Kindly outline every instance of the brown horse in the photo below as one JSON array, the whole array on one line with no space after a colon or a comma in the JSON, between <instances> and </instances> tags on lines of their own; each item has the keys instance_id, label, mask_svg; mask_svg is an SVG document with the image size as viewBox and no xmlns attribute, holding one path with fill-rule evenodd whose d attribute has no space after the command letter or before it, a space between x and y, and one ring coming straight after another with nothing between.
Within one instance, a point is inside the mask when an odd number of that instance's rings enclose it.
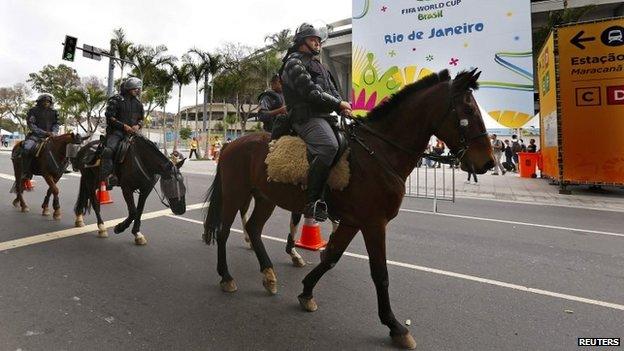
<instances>
[{"instance_id":1,"label":"brown horse","mask_svg":"<svg viewBox=\"0 0 624 351\"><path fill-rule=\"evenodd\" d=\"M48 208L50 196L53 195L53 219L60 219L61 215L59 199L59 189L56 184L63 174L69 160L66 153L69 145L79 145L84 140L77 134L68 133L47 138L39 153L39 156L34 158L31 167L32 174L42 176L48 185L48 189L42 205L42 215L47 216L51 215ZM25 201L23 196L24 186L24 182L20 181L24 174L21 157L12 157L15 180L11 192L16 192L16 197L13 202L13 205L20 208L22 212L27 212L30 210ZM13 155L17 155L21 152L17 149L22 147L20 142L13 147Z\"/></svg>"},{"instance_id":2,"label":"brown horse","mask_svg":"<svg viewBox=\"0 0 624 351\"><path fill-rule=\"evenodd\" d=\"M350 133L350 159L351 177L349 185L341 191L331 191L327 197L331 217L341 219L337 230L331 237L319 264L303 279L303 292L299 296L300 305L304 310L312 312L318 309L312 294L314 287L323 274L334 266L358 231L362 231L369 258L371 272L378 298L378 311L381 322L389 328L393 343L402 348L414 349L416 344L408 329L398 322L391 309L388 290L388 275L386 263L386 224L398 214L405 190L405 181L413 170L432 135L444 140L459 161L462 169L484 174L494 163L491 147L486 132L483 120L471 90L478 88L476 71L459 73L453 81L447 70L428 76L413 84L407 86L384 103L372 110L364 122L356 121L348 126ZM263 274L263 284L270 293L276 293L276 276L261 239L262 228L272 213L276 205L296 213L301 213L305 202L304 192L297 186L267 181L267 171L264 162L268 152L269 138L263 134L251 134L236 140L222 153L215 178L207 198L210 202L205 221L204 240L209 243L216 237L218 245L218 272L222 279L220 284L223 291L232 292L238 290L228 270L226 258L226 244L234 218L251 194L255 201L254 209L246 226Z\"/></svg>"}]
</instances>

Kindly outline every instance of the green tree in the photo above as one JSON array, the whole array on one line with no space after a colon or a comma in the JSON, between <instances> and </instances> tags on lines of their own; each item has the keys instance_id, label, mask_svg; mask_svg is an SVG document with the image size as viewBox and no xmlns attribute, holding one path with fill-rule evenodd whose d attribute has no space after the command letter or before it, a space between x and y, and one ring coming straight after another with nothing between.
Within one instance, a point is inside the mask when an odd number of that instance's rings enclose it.
<instances>
[{"instance_id":1,"label":"green tree","mask_svg":"<svg viewBox=\"0 0 624 351\"><path fill-rule=\"evenodd\" d=\"M540 50L552 29L558 26L569 23L574 23L579 21L587 14L595 8L595 5L588 5L583 7L571 8L565 8L562 10L553 11L549 12L547 21L544 25L536 29L533 33L533 46L535 51Z\"/></svg>"},{"instance_id":2,"label":"green tree","mask_svg":"<svg viewBox=\"0 0 624 351\"><path fill-rule=\"evenodd\" d=\"M69 90L67 103L75 106L77 112L74 116L77 124L85 131L91 134L95 132L101 123L102 117L102 113L106 105L107 97L105 88L101 81L96 77L82 78L81 87ZM85 129L84 121L87 125Z\"/></svg>"},{"instance_id":3,"label":"green tree","mask_svg":"<svg viewBox=\"0 0 624 351\"><path fill-rule=\"evenodd\" d=\"M132 44L127 38L124 30L122 27L113 30L113 34L112 45L115 50L116 54L120 59L129 60L131 59L132 49ZM114 62L119 66L121 72L120 76L122 80L124 76L124 68L129 64L123 61L119 61L115 60Z\"/></svg>"},{"instance_id":4,"label":"green tree","mask_svg":"<svg viewBox=\"0 0 624 351\"><path fill-rule=\"evenodd\" d=\"M192 135L192 129L187 127L183 127L185 128L181 128L179 134L180 132L180 138L183 140L189 140Z\"/></svg>"},{"instance_id":5,"label":"green tree","mask_svg":"<svg viewBox=\"0 0 624 351\"><path fill-rule=\"evenodd\" d=\"M49 65L44 66L41 71L34 73L30 73L28 81L34 90L40 93L46 92L52 94L59 109L59 115L61 122L66 124L67 120L68 108L73 105L67 104L68 94L71 90L80 87L80 78L74 68L61 64L56 67Z\"/></svg>"},{"instance_id":6,"label":"green tree","mask_svg":"<svg viewBox=\"0 0 624 351\"><path fill-rule=\"evenodd\" d=\"M287 50L292 44L293 37L290 29L284 29L279 32L265 36L265 42L270 41L269 47L274 50L278 52L283 52Z\"/></svg>"},{"instance_id":7,"label":"green tree","mask_svg":"<svg viewBox=\"0 0 624 351\"><path fill-rule=\"evenodd\" d=\"M182 87L190 83L191 79L191 67L188 63L183 63L179 66L169 62L169 64L171 71L170 77L173 82L178 85L178 108L176 117L174 123L174 151L177 150L178 144L178 133L180 125L181 115L180 117L181 105L181 95Z\"/></svg>"},{"instance_id":8,"label":"green tree","mask_svg":"<svg viewBox=\"0 0 624 351\"><path fill-rule=\"evenodd\" d=\"M33 104L28 102L28 97L31 93L29 88L24 83L19 83L11 87L4 87L0 88L0 113L3 118L7 118L15 123L16 120L25 135L27 131L26 115L27 111Z\"/></svg>"},{"instance_id":9,"label":"green tree","mask_svg":"<svg viewBox=\"0 0 624 351\"><path fill-rule=\"evenodd\" d=\"M196 97L195 102L195 106L198 106L199 87L199 83L203 77L207 69L207 64L201 61L194 61L190 55L187 54L183 56L183 60L189 64L191 69L191 75L195 83L195 95ZM195 109L195 129L197 133L199 130L199 115Z\"/></svg>"}]
</instances>

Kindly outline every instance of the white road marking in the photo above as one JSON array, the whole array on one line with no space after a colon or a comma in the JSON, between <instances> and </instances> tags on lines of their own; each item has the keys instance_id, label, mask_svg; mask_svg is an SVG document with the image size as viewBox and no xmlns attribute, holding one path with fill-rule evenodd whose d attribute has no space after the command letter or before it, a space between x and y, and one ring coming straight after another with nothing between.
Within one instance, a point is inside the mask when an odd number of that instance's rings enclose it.
<instances>
[{"instance_id":1,"label":"white road marking","mask_svg":"<svg viewBox=\"0 0 624 351\"><path fill-rule=\"evenodd\" d=\"M465 219L509 224L526 226L559 230L580 232L593 234L613 236L620 237L624 237L624 233L619 233L586 229L577 228L560 226L548 225L524 222L506 220L472 216L435 212L406 209L401 208L400 211L405 212L412 213L425 214L445 217Z\"/></svg>"},{"instance_id":2,"label":"white road marking","mask_svg":"<svg viewBox=\"0 0 624 351\"><path fill-rule=\"evenodd\" d=\"M2 173L0 173L0 178L5 179L12 181L16 180L15 179L13 175L6 174Z\"/></svg>"},{"instance_id":3,"label":"white road marking","mask_svg":"<svg viewBox=\"0 0 624 351\"><path fill-rule=\"evenodd\" d=\"M0 242L0 252L7 250L54 240L78 235L97 230L97 222L83 227L75 228L77 227L57 231L23 238L2 242ZM143 220L164 216L171 213L171 209L162 210L144 213L141 218ZM106 221L105 221L104 225L108 228L113 226L125 219L127 217L122 217ZM187 210L201 209L204 205L203 203L192 204L187 206Z\"/></svg>"},{"instance_id":4,"label":"white road marking","mask_svg":"<svg viewBox=\"0 0 624 351\"><path fill-rule=\"evenodd\" d=\"M387 264L390 265L450 277L501 287L525 292L583 303L624 311L624 305L581 297L572 295L559 293L546 290L529 287L480 277L422 266L390 260L387 260ZM203 225L203 222L189 218L170 215L165 215L168 217ZM345 251L343 255L368 261L368 256ZM285 239L278 238L265 235L261 237L271 240L286 243ZM230 229L235 232L242 233L244 232L238 229Z\"/></svg>"}]
</instances>

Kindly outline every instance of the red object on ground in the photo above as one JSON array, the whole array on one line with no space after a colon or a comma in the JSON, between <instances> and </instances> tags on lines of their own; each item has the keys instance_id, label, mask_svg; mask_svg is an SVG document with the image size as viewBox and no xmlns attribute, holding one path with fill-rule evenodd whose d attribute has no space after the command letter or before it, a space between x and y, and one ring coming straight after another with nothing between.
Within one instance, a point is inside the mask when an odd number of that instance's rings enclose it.
<instances>
[{"instance_id":1,"label":"red object on ground","mask_svg":"<svg viewBox=\"0 0 624 351\"><path fill-rule=\"evenodd\" d=\"M100 187L96 194L98 200L100 204L108 204L113 203L108 190L107 189L106 183L107 182L103 181L100 183Z\"/></svg>"},{"instance_id":2,"label":"red object on ground","mask_svg":"<svg viewBox=\"0 0 624 351\"><path fill-rule=\"evenodd\" d=\"M527 178L533 178L537 177L536 172L536 167L539 161L540 157L540 153L534 153L520 152L519 154L518 152L519 160L520 176Z\"/></svg>"},{"instance_id":3,"label":"red object on ground","mask_svg":"<svg viewBox=\"0 0 624 351\"><path fill-rule=\"evenodd\" d=\"M34 188L34 181L29 179L25 179L23 182L23 189L27 191L32 191Z\"/></svg>"},{"instance_id":4,"label":"red object on ground","mask_svg":"<svg viewBox=\"0 0 624 351\"><path fill-rule=\"evenodd\" d=\"M320 249L326 246L327 242L323 240L321 234L320 225L313 219L305 219L304 217L304 221L301 234L300 239L296 241L295 245L302 248L315 251Z\"/></svg>"}]
</instances>

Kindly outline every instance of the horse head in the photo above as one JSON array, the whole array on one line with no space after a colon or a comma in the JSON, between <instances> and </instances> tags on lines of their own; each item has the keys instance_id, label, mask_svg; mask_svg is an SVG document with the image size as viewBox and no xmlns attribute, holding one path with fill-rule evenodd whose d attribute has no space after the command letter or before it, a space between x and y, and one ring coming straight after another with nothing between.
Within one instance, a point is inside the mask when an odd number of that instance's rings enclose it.
<instances>
[{"instance_id":1,"label":"horse head","mask_svg":"<svg viewBox=\"0 0 624 351\"><path fill-rule=\"evenodd\" d=\"M439 122L434 134L445 142L453 154L458 158L462 170L483 174L494 165L494 159L492 153L492 149L480 110L472 92L478 88L478 79L481 73L475 70L460 72L449 84L448 98L447 100L448 106L445 114Z\"/></svg>"},{"instance_id":2,"label":"horse head","mask_svg":"<svg viewBox=\"0 0 624 351\"><path fill-rule=\"evenodd\" d=\"M186 204L185 200L186 188L183 175L180 171L180 169L186 160L184 159L175 164L169 160L168 164L165 166L165 170L161 175L160 183L161 191L168 201L170 208L174 214L179 215L184 214L186 210Z\"/></svg>"}]
</instances>

